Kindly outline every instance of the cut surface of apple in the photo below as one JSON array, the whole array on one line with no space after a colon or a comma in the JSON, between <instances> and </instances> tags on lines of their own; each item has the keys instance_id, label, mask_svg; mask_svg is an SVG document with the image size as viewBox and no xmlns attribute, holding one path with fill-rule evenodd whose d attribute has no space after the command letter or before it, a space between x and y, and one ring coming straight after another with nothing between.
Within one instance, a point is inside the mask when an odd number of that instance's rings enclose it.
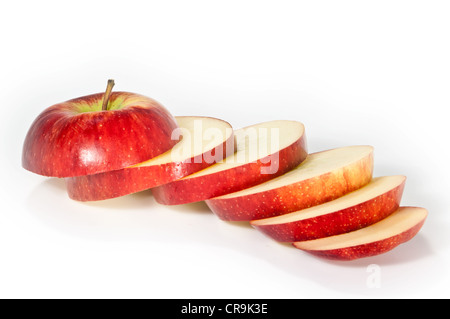
<instances>
[{"instance_id":1,"label":"cut surface of apple","mask_svg":"<svg viewBox=\"0 0 450 319\"><path fill-rule=\"evenodd\" d=\"M307 157L307 149L304 125L296 121L285 121L281 120L261 123L244 128L235 131L236 152L222 161L205 169L178 180L152 189L153 195L158 203L169 205L175 205L195 202L236 191L259 184L283 174L300 164Z\"/></svg>"},{"instance_id":2,"label":"cut surface of apple","mask_svg":"<svg viewBox=\"0 0 450 319\"><path fill-rule=\"evenodd\" d=\"M426 209L419 207L400 207L397 211L384 219L374 224L356 231L334 236L307 241L302 241L293 243L294 247L324 258L340 260L350 260L378 255L389 251L401 244L410 240L417 234L423 225L428 214Z\"/></svg>"},{"instance_id":3,"label":"cut surface of apple","mask_svg":"<svg viewBox=\"0 0 450 319\"><path fill-rule=\"evenodd\" d=\"M373 178L371 182L361 188L329 202L294 212L274 217L251 221L252 226L268 236L278 241L285 242L290 242L310 240L345 233L366 227L379 221L390 215L399 208L406 179L405 176L397 175L399 176L386 176Z\"/></svg>"},{"instance_id":4,"label":"cut surface of apple","mask_svg":"<svg viewBox=\"0 0 450 319\"><path fill-rule=\"evenodd\" d=\"M178 125L178 131L173 132L173 139L182 139L171 150L147 161L122 169L96 174L66 178L67 189L70 198L81 201L88 201L101 200L118 197L148 189L183 177L205 168L223 159L228 154L234 154L233 133L231 125L225 121L216 118L204 117L183 116L175 118Z\"/></svg>"},{"instance_id":5,"label":"cut surface of apple","mask_svg":"<svg viewBox=\"0 0 450 319\"><path fill-rule=\"evenodd\" d=\"M292 170L283 175L259 185L236 192L210 199L206 201L211 210L222 220L235 221L248 221L281 215L324 203L342 196L368 184L372 178L373 168L373 146L350 146L309 154L305 161Z\"/></svg>"}]
</instances>

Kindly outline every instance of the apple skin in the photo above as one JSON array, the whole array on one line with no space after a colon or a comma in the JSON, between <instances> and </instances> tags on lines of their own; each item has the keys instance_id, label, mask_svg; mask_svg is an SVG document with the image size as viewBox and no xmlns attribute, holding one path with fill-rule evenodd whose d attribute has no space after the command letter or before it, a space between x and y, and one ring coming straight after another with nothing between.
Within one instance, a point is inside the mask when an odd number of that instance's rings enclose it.
<instances>
[{"instance_id":1,"label":"apple skin","mask_svg":"<svg viewBox=\"0 0 450 319\"><path fill-rule=\"evenodd\" d=\"M280 224L262 225L256 225L250 221L252 226L274 240L282 242L290 242L311 240L341 234L363 228L380 221L394 212L399 208L405 184L405 180L400 185L379 196L373 198L360 204L331 213L302 220Z\"/></svg>"},{"instance_id":2,"label":"apple skin","mask_svg":"<svg viewBox=\"0 0 450 319\"><path fill-rule=\"evenodd\" d=\"M118 170L96 174L67 178L65 179L68 193L70 198L79 201L93 201L109 199L141 191L174 181L181 178L194 173L215 163L206 161L203 153L185 161L171 162L158 165L146 166L133 166ZM224 157L234 151L233 144L234 135L232 133L229 138L222 144L222 153Z\"/></svg>"},{"instance_id":3,"label":"apple skin","mask_svg":"<svg viewBox=\"0 0 450 319\"><path fill-rule=\"evenodd\" d=\"M373 152L369 155L349 165L325 174L278 188L244 196L234 197L221 199L219 198L212 198L206 201L207 205L221 220L230 221L248 221L276 216L321 204L337 198L362 187L368 184L372 178L373 168Z\"/></svg>"},{"instance_id":4,"label":"apple skin","mask_svg":"<svg viewBox=\"0 0 450 319\"><path fill-rule=\"evenodd\" d=\"M349 261L383 254L392 250L401 244L411 240L420 230L426 221L424 220L411 228L401 233L382 240L354 246L327 250L307 250L297 247L295 242L293 246L318 257L319 257L331 260L344 261Z\"/></svg>"},{"instance_id":5,"label":"apple skin","mask_svg":"<svg viewBox=\"0 0 450 319\"><path fill-rule=\"evenodd\" d=\"M307 156L307 150L305 133L297 141L275 153L265 158L230 169L194 178L185 178L163 185L153 188L152 193L157 202L164 205L176 205L201 201L214 197L230 193L254 186L281 175L292 169L302 162ZM267 166L267 158L278 158L278 172L271 174L261 174L261 169ZM195 192L191 192L194 188Z\"/></svg>"},{"instance_id":6,"label":"apple skin","mask_svg":"<svg viewBox=\"0 0 450 319\"><path fill-rule=\"evenodd\" d=\"M22 164L25 169L41 175L56 177L68 177L85 175L120 169L152 158L172 148L178 142L171 139L172 131L177 128L176 120L162 105L150 98L137 94L125 92L113 92L110 97L108 105L113 106L111 110L101 111L101 104L105 93L99 93L74 99L51 106L42 112L32 124L26 136L23 147Z\"/></svg>"}]
</instances>

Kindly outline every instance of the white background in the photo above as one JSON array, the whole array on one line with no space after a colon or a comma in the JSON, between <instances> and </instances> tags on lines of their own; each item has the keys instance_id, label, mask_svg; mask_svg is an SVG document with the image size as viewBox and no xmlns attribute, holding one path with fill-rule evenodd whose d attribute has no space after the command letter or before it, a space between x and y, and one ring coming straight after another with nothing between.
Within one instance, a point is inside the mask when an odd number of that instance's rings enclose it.
<instances>
[{"instance_id":1,"label":"white background","mask_svg":"<svg viewBox=\"0 0 450 319\"><path fill-rule=\"evenodd\" d=\"M449 127L450 75L450 5L447 1L127 1L61 1L7 1L0 4L1 191L0 236L0 297L81 298L382 298L450 297ZM34 118L47 106L83 95L104 91L108 77L116 80L115 90L131 91L150 96L161 102L175 115L203 115L226 119L236 128L274 119L294 119L305 123L310 152L354 144L369 144L375 146L375 175L404 174L408 177L402 204L427 207L429 218L419 234L411 241L386 254L351 262L333 262L315 258L287 245L276 243L247 225L222 222L202 203L173 207L158 206L149 191L99 203L82 204L68 199L63 182L35 175L20 168L23 139ZM369 286L372 264L379 266L380 286L376 288Z\"/></svg>"}]
</instances>

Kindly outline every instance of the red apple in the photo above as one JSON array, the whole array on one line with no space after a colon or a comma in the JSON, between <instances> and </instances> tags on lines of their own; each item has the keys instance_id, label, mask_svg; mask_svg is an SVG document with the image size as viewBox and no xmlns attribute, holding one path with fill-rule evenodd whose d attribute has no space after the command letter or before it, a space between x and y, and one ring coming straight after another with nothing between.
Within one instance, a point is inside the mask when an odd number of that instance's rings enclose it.
<instances>
[{"instance_id":1,"label":"red apple","mask_svg":"<svg viewBox=\"0 0 450 319\"><path fill-rule=\"evenodd\" d=\"M271 121L243 128L235 131L237 152L224 160L203 170L173 182L153 188L152 193L158 203L169 205L183 204L200 201L217 196L241 190L259 184L283 174L295 167L305 159L307 154L303 123L292 121Z\"/></svg>"},{"instance_id":2,"label":"red apple","mask_svg":"<svg viewBox=\"0 0 450 319\"><path fill-rule=\"evenodd\" d=\"M377 223L355 231L343 234L307 241L293 242L294 247L324 258L338 260L352 260L381 254L389 251L413 238L419 231L423 225L428 214L426 209L418 207L400 207L397 211Z\"/></svg>"},{"instance_id":3,"label":"red apple","mask_svg":"<svg viewBox=\"0 0 450 319\"><path fill-rule=\"evenodd\" d=\"M153 99L137 94L125 92L115 92L111 93L113 82L109 81L107 92L77 98L51 106L42 112L32 124L25 139L22 158L23 167L35 173L47 176L60 177L68 177L92 174L119 169L142 162L161 154L172 148L178 142L171 139L172 131L177 128L176 121L166 109Z\"/></svg>"},{"instance_id":4,"label":"red apple","mask_svg":"<svg viewBox=\"0 0 450 319\"><path fill-rule=\"evenodd\" d=\"M303 162L294 169L283 175L259 185L237 192L209 199L205 202L215 214L222 220L235 221L247 221L281 215L324 203L337 198L362 187L371 181L373 169L373 146L349 146L310 154Z\"/></svg>"},{"instance_id":5,"label":"red apple","mask_svg":"<svg viewBox=\"0 0 450 319\"><path fill-rule=\"evenodd\" d=\"M121 196L137 192L176 180L205 168L224 158L228 154L234 153L233 136L233 131L230 124L222 120L206 117L184 117L175 117L180 131L180 136L173 136L174 140L183 137L171 150L147 161L121 169L97 174L66 178L67 189L70 197L75 200L84 201L102 200Z\"/></svg>"},{"instance_id":6,"label":"red apple","mask_svg":"<svg viewBox=\"0 0 450 319\"><path fill-rule=\"evenodd\" d=\"M345 233L366 227L377 222L391 214L399 208L406 179L406 176L386 176L375 178L367 185L348 194L326 203L290 213L274 217L251 221L251 225L268 236L278 241L285 242L290 242L310 240Z\"/></svg>"}]
</instances>

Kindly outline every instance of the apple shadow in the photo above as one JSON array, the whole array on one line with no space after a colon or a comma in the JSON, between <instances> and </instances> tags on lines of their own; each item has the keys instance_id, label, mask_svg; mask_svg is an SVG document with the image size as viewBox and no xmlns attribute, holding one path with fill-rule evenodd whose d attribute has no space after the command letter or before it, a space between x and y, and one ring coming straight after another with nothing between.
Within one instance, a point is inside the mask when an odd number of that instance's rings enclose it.
<instances>
[{"instance_id":1,"label":"apple shadow","mask_svg":"<svg viewBox=\"0 0 450 319\"><path fill-rule=\"evenodd\" d=\"M122 210L120 211L126 210L144 208L151 208L157 205L156 204L152 195L151 190L145 190L143 191L115 198L108 199L96 201L92 201L80 202L81 204L95 208Z\"/></svg>"},{"instance_id":2,"label":"apple shadow","mask_svg":"<svg viewBox=\"0 0 450 319\"><path fill-rule=\"evenodd\" d=\"M220 220L223 222L232 226L233 227L247 228L248 229L255 230L248 221L228 221Z\"/></svg>"},{"instance_id":3,"label":"apple shadow","mask_svg":"<svg viewBox=\"0 0 450 319\"><path fill-rule=\"evenodd\" d=\"M60 178L48 178L42 182L42 186L50 188L52 191L58 194L63 194L67 196L65 183L64 179Z\"/></svg>"},{"instance_id":4,"label":"apple shadow","mask_svg":"<svg viewBox=\"0 0 450 319\"><path fill-rule=\"evenodd\" d=\"M91 202L81 202L70 199L67 193L64 179L51 179L40 182L30 193L25 202L29 212L42 223L62 233L84 238L122 240L126 241L133 240L139 240L159 242L176 242L177 237L168 236L169 230L178 233L185 233L192 234L194 241L198 236L202 236L202 232L194 229L195 224L193 221L198 219L201 223L208 216L214 217L208 206L203 202L174 206L167 206L158 204L152 195L151 189L117 198Z\"/></svg>"},{"instance_id":5,"label":"apple shadow","mask_svg":"<svg viewBox=\"0 0 450 319\"><path fill-rule=\"evenodd\" d=\"M446 246L436 247L429 236L431 230L434 236L445 236L448 229L447 225L435 220L429 220L417 235L408 242L401 244L390 251L374 256L348 261L331 260L316 256L296 248L290 243L278 242L248 225L255 233L247 235L243 232L252 233L242 228L242 224L235 224L231 222L226 222L224 227L229 228L237 226L237 234L241 233L247 238L237 238L224 233L224 237L229 240L229 248L246 255L254 256L264 262L272 265L278 271L288 274L294 283L308 281L317 286L322 286L327 290L351 295L360 296L386 295L391 293L399 296L410 292L405 289L405 282L422 287L429 285L438 285L437 278L434 274L446 273L446 263L431 263L432 257L440 253L445 254ZM377 265L383 272L383 287L389 287L389 289L369 289L367 282L370 275L369 270L371 265ZM416 271L424 266L428 269L434 269L430 272ZM239 243L245 241L245 246ZM299 289L300 294L305 292ZM443 251L439 252L440 247Z\"/></svg>"},{"instance_id":6,"label":"apple shadow","mask_svg":"<svg viewBox=\"0 0 450 319\"><path fill-rule=\"evenodd\" d=\"M419 293L421 289L440 285L441 275L448 272L446 261L441 256L447 255L449 238L448 230L450 225L436 216L430 214L423 227L415 237L408 241L399 245L390 251L374 256L349 261L329 260L300 250L289 244L278 243L264 235L267 239L271 241L267 255L266 261L272 263L276 268L302 280L307 280L316 285L322 286L328 290L358 296L384 296L391 295L401 297L410 294ZM369 289L367 282L370 275L369 269L371 265L377 266L382 271L382 289ZM408 289L408 287L422 287L419 289ZM436 258L442 260L442 262L436 262Z\"/></svg>"},{"instance_id":7,"label":"apple shadow","mask_svg":"<svg viewBox=\"0 0 450 319\"><path fill-rule=\"evenodd\" d=\"M135 209L143 207L150 207L155 205L151 190L146 190L132 194L116 198L97 201L88 201L84 202L80 201L76 201L69 198L64 178L48 178L41 183L36 189L35 191L39 192L45 190L45 189L54 196L58 196L59 199L63 197L68 198L73 203L77 203L81 205L111 209L124 210Z\"/></svg>"},{"instance_id":8,"label":"apple shadow","mask_svg":"<svg viewBox=\"0 0 450 319\"><path fill-rule=\"evenodd\" d=\"M180 212L183 213L190 213L207 214L211 214L212 212L205 202L204 201L199 202L190 203L186 204L176 205L167 206L174 211Z\"/></svg>"},{"instance_id":9,"label":"apple shadow","mask_svg":"<svg viewBox=\"0 0 450 319\"><path fill-rule=\"evenodd\" d=\"M320 286L330 293L361 297L365 296L374 297L372 296L386 297L390 295L401 297L416 291L408 290L408 286L425 288L439 285L439 275L447 272L446 262L440 263L432 262L434 253L427 236L420 233L410 241L400 245L388 252L375 256L362 258L350 261L341 261L322 258L296 248L289 243L280 243L268 238L265 244L265 253L262 248L255 249L260 257L280 271L289 275L290 279L294 284L298 279L299 287L306 281L315 286ZM379 268L382 275L381 280L381 289L371 289L368 284L371 266ZM299 295L308 295L308 293L300 288ZM430 271L423 271L423 267Z\"/></svg>"},{"instance_id":10,"label":"apple shadow","mask_svg":"<svg viewBox=\"0 0 450 319\"><path fill-rule=\"evenodd\" d=\"M150 191L146 191L117 198L95 202L81 202L70 199L67 193L64 180L51 178L43 181L34 188L26 199L25 204L32 216L45 225L62 233L78 237L99 239L104 238L120 239L137 238L143 238L147 237L146 225L154 224L152 220L157 205Z\"/></svg>"},{"instance_id":11,"label":"apple shadow","mask_svg":"<svg viewBox=\"0 0 450 319\"><path fill-rule=\"evenodd\" d=\"M172 206L158 205L149 190L113 199L96 202L79 202L71 200L67 195L64 179L48 179L37 185L26 200L30 212L41 222L67 235L97 240L130 240L179 243L180 238L169 234L183 234L187 245L209 245L218 246L235 251L244 256L251 256L271 265L279 271L289 274L295 283L296 278L302 281L306 280L331 290L361 293L367 293L365 282L367 266L371 264L379 265L385 269L400 266L407 269L409 264L425 260L434 253L427 237L430 232L434 235L446 236L447 228L431 214L424 226L426 232L420 233L410 241L399 246L393 250L381 255L359 259L354 261L333 261L314 256L295 248L289 243L278 243L255 229L247 222L232 222L219 220L204 202ZM433 265L438 270L446 265Z\"/></svg>"}]
</instances>

